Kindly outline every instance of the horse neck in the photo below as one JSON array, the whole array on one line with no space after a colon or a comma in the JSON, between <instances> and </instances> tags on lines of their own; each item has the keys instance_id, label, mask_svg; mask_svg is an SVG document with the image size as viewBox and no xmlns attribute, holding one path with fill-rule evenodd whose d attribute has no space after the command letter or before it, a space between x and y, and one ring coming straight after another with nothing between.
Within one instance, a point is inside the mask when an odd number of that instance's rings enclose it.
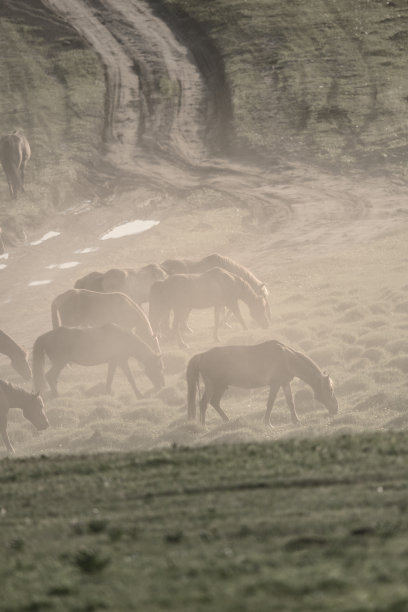
<instances>
[{"instance_id":1,"label":"horse neck","mask_svg":"<svg viewBox=\"0 0 408 612\"><path fill-rule=\"evenodd\" d=\"M248 282L235 275L234 274L234 279L238 294L239 299L245 302L250 307L255 304L258 298L257 294L254 291Z\"/></svg>"},{"instance_id":2,"label":"horse neck","mask_svg":"<svg viewBox=\"0 0 408 612\"><path fill-rule=\"evenodd\" d=\"M0 384L1 390L4 392L11 407L18 407L23 408L28 402L28 401L33 395L22 388L14 386L12 383L0 380Z\"/></svg>"},{"instance_id":3,"label":"horse neck","mask_svg":"<svg viewBox=\"0 0 408 612\"><path fill-rule=\"evenodd\" d=\"M141 339L133 335L132 342L132 353L135 358L139 359L142 363L146 364L151 358L153 354L153 352L149 346Z\"/></svg>"},{"instance_id":4,"label":"horse neck","mask_svg":"<svg viewBox=\"0 0 408 612\"><path fill-rule=\"evenodd\" d=\"M22 356L24 354L24 350L9 336L2 331L0 337L1 344L0 348L0 352L6 355L12 359L18 356Z\"/></svg>"},{"instance_id":5,"label":"horse neck","mask_svg":"<svg viewBox=\"0 0 408 612\"><path fill-rule=\"evenodd\" d=\"M322 379L322 372L314 362L308 357L302 353L293 350L290 354L289 360L291 364L294 375L310 385L314 391L318 391L320 387Z\"/></svg>"}]
</instances>

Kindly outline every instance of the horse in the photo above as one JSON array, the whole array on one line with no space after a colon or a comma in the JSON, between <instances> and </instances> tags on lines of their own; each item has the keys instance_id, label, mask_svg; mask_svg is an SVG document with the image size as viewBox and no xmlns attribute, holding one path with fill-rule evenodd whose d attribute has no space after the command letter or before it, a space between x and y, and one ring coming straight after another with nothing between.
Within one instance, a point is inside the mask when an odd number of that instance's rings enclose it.
<instances>
[{"instance_id":1,"label":"horse","mask_svg":"<svg viewBox=\"0 0 408 612\"><path fill-rule=\"evenodd\" d=\"M138 304L147 302L151 285L157 280L161 280L167 277L167 273L157 264L149 264L137 270L129 268L123 269L113 268L104 272L92 271L75 282L74 288L91 290L101 292L121 292L127 295Z\"/></svg>"},{"instance_id":2,"label":"horse","mask_svg":"<svg viewBox=\"0 0 408 612\"><path fill-rule=\"evenodd\" d=\"M209 402L224 421L230 420L220 406L220 401L228 386L244 388L256 388L269 386L269 393L264 420L265 427L271 427L270 416L278 391L282 386L293 423L300 424L295 408L290 383L295 376L311 386L316 400L323 404L331 416L338 412L338 402L334 394L332 382L329 375L322 372L313 360L304 354L276 340L271 340L253 345L236 345L216 347L195 355L189 360L186 371L187 385L187 416L191 420L196 418L196 395L200 374L204 384L204 391L200 401L200 423L205 426L205 416Z\"/></svg>"},{"instance_id":3,"label":"horse","mask_svg":"<svg viewBox=\"0 0 408 612\"><path fill-rule=\"evenodd\" d=\"M34 425L38 431L46 429L49 425L47 418L44 412L44 406L43 401L39 393L34 393L28 392L22 388L14 385L8 381L0 380L0 432L8 453L14 454L14 449L10 442L7 432L7 425L8 413L10 408L22 408L24 417Z\"/></svg>"},{"instance_id":4,"label":"horse","mask_svg":"<svg viewBox=\"0 0 408 612\"><path fill-rule=\"evenodd\" d=\"M268 299L269 292L265 283L257 278L249 269L230 258L216 253L212 253L199 260L181 259L167 259L159 265L168 275L184 273L202 273L209 270L213 267L217 267L222 268L227 271L234 274L247 282L257 294L264 296L267 315L270 323L272 321Z\"/></svg>"},{"instance_id":5,"label":"horse","mask_svg":"<svg viewBox=\"0 0 408 612\"><path fill-rule=\"evenodd\" d=\"M30 366L28 361L27 352L19 345L7 334L4 331L0 330L0 352L10 358L12 367L19 374L26 380L30 380L32 375Z\"/></svg>"},{"instance_id":6,"label":"horse","mask_svg":"<svg viewBox=\"0 0 408 612\"><path fill-rule=\"evenodd\" d=\"M116 323L125 329L134 329L141 339L157 352L160 351L157 337L154 336L149 320L140 306L123 293L116 292L104 293L75 288L68 290L54 298L51 305L51 314L53 330L60 326L77 327L98 326L108 323Z\"/></svg>"},{"instance_id":7,"label":"horse","mask_svg":"<svg viewBox=\"0 0 408 612\"><path fill-rule=\"evenodd\" d=\"M182 336L182 326L191 310L214 307L214 339L219 342L218 329L220 321L220 314L226 307L233 313L244 329L248 328L239 309L238 299L244 301L248 306L252 317L263 329L269 326L264 296L256 294L250 285L243 279L219 267L215 267L201 274L175 274L162 281L158 281L152 285L149 298L149 316L154 334L159 335L162 322L167 320L171 310L174 314L173 325L173 331L181 347L187 347Z\"/></svg>"},{"instance_id":8,"label":"horse","mask_svg":"<svg viewBox=\"0 0 408 612\"><path fill-rule=\"evenodd\" d=\"M92 366L107 363L108 367L106 383L106 392L110 395L115 370L119 367L125 375L134 393L139 399L143 397L136 385L128 363L129 358L133 357L144 366L145 373L157 390L161 389L164 385L163 364L161 354L155 352L144 342L130 331L126 330L115 324L111 323L97 327L84 329L61 327L51 330L39 336L35 341L33 347L33 371L34 389L43 393L48 383L53 396L58 396L57 386L60 373L70 362L85 366ZM50 370L44 375L46 355L52 364Z\"/></svg>"},{"instance_id":9,"label":"horse","mask_svg":"<svg viewBox=\"0 0 408 612\"><path fill-rule=\"evenodd\" d=\"M19 191L24 192L24 172L26 164L30 158L31 154L30 146L26 137L21 131L14 131L13 133L3 136L0 140L0 161L7 178L10 194L12 199L16 199Z\"/></svg>"}]
</instances>

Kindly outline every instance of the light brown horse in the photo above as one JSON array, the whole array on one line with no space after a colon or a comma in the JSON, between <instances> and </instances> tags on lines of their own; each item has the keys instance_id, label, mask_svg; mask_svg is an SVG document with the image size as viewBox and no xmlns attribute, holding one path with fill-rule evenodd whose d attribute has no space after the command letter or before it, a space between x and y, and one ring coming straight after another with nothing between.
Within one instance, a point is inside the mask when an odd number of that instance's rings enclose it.
<instances>
[{"instance_id":1,"label":"light brown horse","mask_svg":"<svg viewBox=\"0 0 408 612\"><path fill-rule=\"evenodd\" d=\"M148 301L149 292L152 284L167 277L167 273L157 264L149 264L137 270L129 268L123 269L114 268L103 272L94 271L77 280L74 286L76 288L102 292L120 292L124 293L137 303L141 304Z\"/></svg>"},{"instance_id":2,"label":"light brown horse","mask_svg":"<svg viewBox=\"0 0 408 612\"><path fill-rule=\"evenodd\" d=\"M249 269L230 258L217 253L213 253L198 260L182 259L169 259L164 261L160 265L169 275L183 273L201 273L207 271L213 267L220 267L238 276L250 284L254 291L258 294L268 295L268 291L265 283L257 278Z\"/></svg>"},{"instance_id":3,"label":"light brown horse","mask_svg":"<svg viewBox=\"0 0 408 612\"><path fill-rule=\"evenodd\" d=\"M250 285L241 278L217 266L202 274L175 274L162 281L153 284L150 292L149 303L149 316L153 331L157 336L160 332L161 323L167 321L170 311L174 312L173 329L180 346L186 347L182 334L182 326L192 309L202 309L214 307L214 339L218 341L218 331L220 320L220 314L226 307L233 313L244 329L248 328L240 312L238 300L244 301L247 305L254 320L263 328L268 327L268 321L264 296L256 294Z\"/></svg>"},{"instance_id":4,"label":"light brown horse","mask_svg":"<svg viewBox=\"0 0 408 612\"><path fill-rule=\"evenodd\" d=\"M82 289L70 289L55 298L51 305L52 324L54 329L61 325L69 327L94 327L109 323L115 323L126 329L134 329L138 336L156 352L160 352L158 341L154 335L148 318L140 306L123 293L116 292L104 293Z\"/></svg>"},{"instance_id":5,"label":"light brown horse","mask_svg":"<svg viewBox=\"0 0 408 612\"><path fill-rule=\"evenodd\" d=\"M186 373L188 390L187 391L188 417L194 420L196 413L196 395L200 375L205 385L203 394L200 400L200 421L204 426L207 406L211 404L224 421L228 421L228 417L220 406L221 397L229 386L247 388L270 387L264 421L265 426L270 426L270 415L278 391L282 386L293 423L299 423L289 383L294 377L298 377L313 388L315 399L324 405L332 416L338 412L338 403L334 393L330 377L322 372L311 358L275 340L271 340L255 345L215 347L205 352L194 355L188 363Z\"/></svg>"},{"instance_id":6,"label":"light brown horse","mask_svg":"<svg viewBox=\"0 0 408 612\"><path fill-rule=\"evenodd\" d=\"M129 358L133 357L144 366L145 373L151 381L156 389L164 387L163 364L161 355L152 350L147 344L130 331L126 330L115 324L110 323L99 327L84 329L61 327L52 330L38 337L33 345L33 370L34 388L43 393L46 389L47 381L54 396L58 395L57 384L60 373L67 364L74 363L85 366L91 366L108 363L108 370L106 384L106 392L110 393L115 370L119 367L124 373L136 396L141 399L142 395L136 385L128 363ZM46 355L51 362L51 369L44 375L44 368Z\"/></svg>"},{"instance_id":7,"label":"light brown horse","mask_svg":"<svg viewBox=\"0 0 408 612\"><path fill-rule=\"evenodd\" d=\"M30 146L26 137L21 131L16 131L12 133L4 136L0 140L0 160L8 182L11 198L16 199L19 191L24 192L24 173L26 164L30 158L31 154Z\"/></svg>"},{"instance_id":8,"label":"light brown horse","mask_svg":"<svg viewBox=\"0 0 408 612\"><path fill-rule=\"evenodd\" d=\"M27 356L27 352L8 335L4 331L0 330L0 353L5 354L11 360L11 364L15 371L21 375L27 381L31 379L31 370Z\"/></svg>"},{"instance_id":9,"label":"light brown horse","mask_svg":"<svg viewBox=\"0 0 408 612\"><path fill-rule=\"evenodd\" d=\"M213 267L219 267L241 278L247 282L257 294L264 296L267 315L270 323L271 319L270 307L268 300L268 290L266 284L260 280L246 267L232 259L226 256L221 255L217 253L213 253L198 260L182 259L168 259L160 264L161 268L166 271L169 275L184 273L202 273L209 270Z\"/></svg>"},{"instance_id":10,"label":"light brown horse","mask_svg":"<svg viewBox=\"0 0 408 612\"><path fill-rule=\"evenodd\" d=\"M44 406L43 401L39 393L31 393L4 380L0 380L0 434L9 453L15 453L7 433L7 427L8 413L11 408L22 408L24 417L28 420L35 426L37 430L43 430L47 428L49 424L43 410Z\"/></svg>"}]
</instances>

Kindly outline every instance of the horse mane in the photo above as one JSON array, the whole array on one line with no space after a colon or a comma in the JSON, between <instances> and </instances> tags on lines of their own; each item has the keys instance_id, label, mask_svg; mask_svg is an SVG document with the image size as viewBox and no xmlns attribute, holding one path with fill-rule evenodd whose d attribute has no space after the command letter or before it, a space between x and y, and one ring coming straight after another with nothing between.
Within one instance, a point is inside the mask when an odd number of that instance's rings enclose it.
<instances>
[{"instance_id":1,"label":"horse mane","mask_svg":"<svg viewBox=\"0 0 408 612\"><path fill-rule=\"evenodd\" d=\"M215 260L214 266L220 266L244 280L254 289L260 291L266 295L267 291L265 284L256 277L249 269L233 260L227 256L224 256L217 253L212 253L201 261L213 259Z\"/></svg>"},{"instance_id":2,"label":"horse mane","mask_svg":"<svg viewBox=\"0 0 408 612\"><path fill-rule=\"evenodd\" d=\"M259 299L260 295L254 290L250 283L238 275L234 273L230 272L230 273L234 280L235 285L238 287L240 295L245 298L251 303L255 303L254 302Z\"/></svg>"},{"instance_id":3,"label":"horse mane","mask_svg":"<svg viewBox=\"0 0 408 612\"><path fill-rule=\"evenodd\" d=\"M323 376L324 376L323 372L313 359L301 352L289 347L282 345L291 355L309 371L313 379L316 379L317 384L320 384ZM315 389L315 385L309 380L305 380L313 387L311 388Z\"/></svg>"}]
</instances>

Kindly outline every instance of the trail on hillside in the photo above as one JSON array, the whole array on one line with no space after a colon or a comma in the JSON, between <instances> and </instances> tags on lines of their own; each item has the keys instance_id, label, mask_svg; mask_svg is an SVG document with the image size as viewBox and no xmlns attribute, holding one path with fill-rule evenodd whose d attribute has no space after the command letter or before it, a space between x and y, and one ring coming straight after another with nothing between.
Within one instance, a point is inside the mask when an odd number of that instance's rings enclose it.
<instances>
[{"instance_id":1,"label":"trail on hillside","mask_svg":"<svg viewBox=\"0 0 408 612\"><path fill-rule=\"evenodd\" d=\"M219 103L220 80L205 79L194 59L194 54L179 42L166 24L155 16L147 3L140 0L44 0L44 4L66 21L98 52L105 67L107 84L104 127L105 157L120 173L120 180L126 180L126 176L137 182L186 193L197 188L207 187L235 198L239 206L248 206L250 222L272 235L278 228L281 235L273 237L277 245L291 247L300 243L302 248L327 247L328 231L330 243L355 239L354 230L344 231L344 227L361 220L359 235L367 238L393 226L398 220L398 205L385 200L390 191L387 180L369 180L356 186L351 179L331 177L301 166L284 173L283 181L277 171L267 172L223 159L215 159L209 154L206 137L212 125L227 122L226 106ZM217 61L212 48L205 51L210 66ZM406 185L392 185L392 197L400 189L402 195Z\"/></svg>"},{"instance_id":2,"label":"trail on hillside","mask_svg":"<svg viewBox=\"0 0 408 612\"><path fill-rule=\"evenodd\" d=\"M78 259L81 248L91 246L90 238L125 219L135 208L160 220L164 232L171 233L172 251L157 253L135 251L135 256L128 262L123 253L119 262L117 244L105 244L103 254L86 255L88 262L98 268L129 265L135 267L172 256L197 257L207 254L203 249L216 248L269 277L271 267L309 256L336 253L397 228L406 220L406 182L386 177L368 178L329 175L304 164L288 164L284 172L279 168L261 169L212 156L207 137L213 126L228 120L228 104L220 102L220 80L206 78L194 60L194 54L180 43L167 25L155 16L143 0L43 0L43 4L57 16L72 26L99 54L106 71L106 94L102 174L107 166L118 183L130 190L115 198L115 205L100 209L90 207L86 215L75 214L80 208L76 202L66 214L45 221L44 232L57 229L61 235L55 244L51 241L37 251L28 244L13 250L9 260L2 262L2 284L0 292L4 325L16 326L16 304L21 305L20 324L30 310L23 336L32 336L32 326L38 334L40 325L48 325L48 303L57 292L65 290L82 272L81 267L49 273L49 266ZM186 201L197 191L202 211L213 209L215 196L221 195L232 219L236 209L244 210L242 233L245 237L245 247L227 242L228 227L222 242L196 238L188 248L182 231L165 225L175 209L189 211ZM43 275L55 278L51 284L42 288L42 302L38 310L33 295L27 296L27 284L41 279ZM152 200L152 194L162 203L151 212L143 204ZM209 48L207 60L211 67L217 59L214 50ZM38 317L38 324L33 325L33 317ZM201 42L200 52L206 54Z\"/></svg>"}]
</instances>

